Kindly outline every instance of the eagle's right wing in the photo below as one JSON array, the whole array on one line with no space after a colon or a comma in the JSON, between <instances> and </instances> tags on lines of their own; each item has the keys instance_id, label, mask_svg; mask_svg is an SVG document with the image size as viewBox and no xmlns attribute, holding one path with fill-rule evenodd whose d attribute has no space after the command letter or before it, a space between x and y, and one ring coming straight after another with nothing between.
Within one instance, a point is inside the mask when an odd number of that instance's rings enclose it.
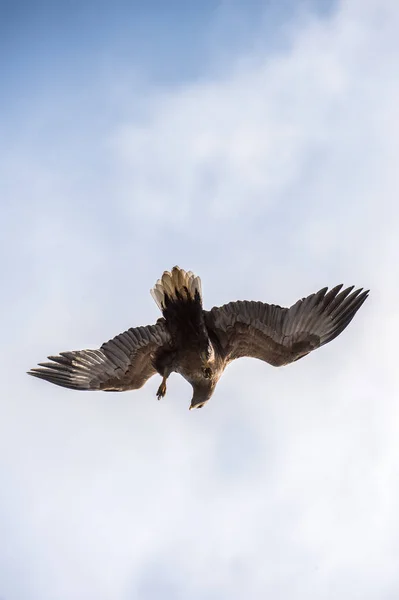
<instances>
[{"instance_id":1,"label":"eagle's right wing","mask_svg":"<svg viewBox=\"0 0 399 600\"><path fill-rule=\"evenodd\" d=\"M367 297L369 291L353 290L353 286L341 291L342 284L327 292L327 288L298 301L289 309L260 302L244 301L231 302L221 307L215 307L209 312L204 311L207 328L219 341L223 357L226 363L237 358L246 356L260 359L274 366L281 366L295 361L317 348L331 341L345 329Z\"/></svg>"},{"instance_id":2,"label":"eagle's right wing","mask_svg":"<svg viewBox=\"0 0 399 600\"><path fill-rule=\"evenodd\" d=\"M40 363L38 368L30 369L29 374L63 387L80 390L92 390L121 391L139 389L156 371L153 362L154 355L161 347L169 345L170 337L163 319L159 319L156 324L143 327L132 328L103 344L100 349L62 352L57 356L48 356L50 362Z\"/></svg>"}]
</instances>

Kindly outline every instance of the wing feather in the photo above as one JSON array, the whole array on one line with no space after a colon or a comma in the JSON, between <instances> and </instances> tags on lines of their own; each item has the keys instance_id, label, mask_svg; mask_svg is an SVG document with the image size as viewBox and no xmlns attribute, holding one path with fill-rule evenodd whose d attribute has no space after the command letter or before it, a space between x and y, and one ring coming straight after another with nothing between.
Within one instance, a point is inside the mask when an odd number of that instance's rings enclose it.
<instances>
[{"instance_id":1,"label":"wing feather","mask_svg":"<svg viewBox=\"0 0 399 600\"><path fill-rule=\"evenodd\" d=\"M132 328L103 344L100 349L94 350L89 349L69 352L62 352L56 356L48 356L49 362L39 363L38 367L31 369L28 373L33 376L63 387L82 390L93 390L120 391L138 389L156 372L153 362L153 356L160 348L170 344L170 337L165 327L164 320L160 318L156 324L143 327Z\"/></svg>"},{"instance_id":2,"label":"wing feather","mask_svg":"<svg viewBox=\"0 0 399 600\"><path fill-rule=\"evenodd\" d=\"M296 302L290 309L258 302L243 301L231 302L221 307L215 307L210 311L205 311L205 318L207 327L219 341L222 353L226 362L245 356L259 358L277 367L295 361L337 337L347 326L366 299L369 292L362 289L354 290L354 285L343 290L341 284L329 290L324 288L313 294Z\"/></svg>"}]
</instances>

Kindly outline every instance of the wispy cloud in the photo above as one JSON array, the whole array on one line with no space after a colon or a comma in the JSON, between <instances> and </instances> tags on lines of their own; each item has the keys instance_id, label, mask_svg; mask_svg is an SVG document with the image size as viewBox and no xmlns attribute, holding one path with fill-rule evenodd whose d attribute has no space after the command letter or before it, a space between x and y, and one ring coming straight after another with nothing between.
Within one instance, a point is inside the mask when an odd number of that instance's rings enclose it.
<instances>
[{"instance_id":1,"label":"wispy cloud","mask_svg":"<svg viewBox=\"0 0 399 600\"><path fill-rule=\"evenodd\" d=\"M259 34L247 52L231 50L223 72L206 71L196 80L159 85L142 81L137 64L89 81L85 88L49 92L31 105L17 129L2 144L1 176L5 216L1 246L6 259L3 295L3 381L0 453L2 548L0 552L0 596L25 600L199 598L354 598L390 600L398 596L396 499L399 493L397 443L399 421L394 337L398 329L397 235L399 211L396 203L399 84L397 73L399 11L395 1L349 1L325 15L305 12L287 24L283 48L267 47ZM155 402L156 379L139 392L123 394L77 394L28 379L23 372L51 352L97 345L130 326L153 322L159 315L147 291L163 271L177 263L202 275L206 307L238 298L257 299L288 305L321 287L341 282L371 287L371 298L341 338L296 364L280 370L246 359L230 366L205 410L188 412L189 388L183 380L172 376L166 399Z\"/></svg>"}]
</instances>

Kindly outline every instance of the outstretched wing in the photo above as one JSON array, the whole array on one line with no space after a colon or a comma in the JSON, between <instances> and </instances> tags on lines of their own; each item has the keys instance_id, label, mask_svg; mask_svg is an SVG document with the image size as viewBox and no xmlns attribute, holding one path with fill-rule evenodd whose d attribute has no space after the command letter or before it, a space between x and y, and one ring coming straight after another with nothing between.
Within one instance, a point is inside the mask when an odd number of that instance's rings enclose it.
<instances>
[{"instance_id":1,"label":"outstretched wing","mask_svg":"<svg viewBox=\"0 0 399 600\"><path fill-rule=\"evenodd\" d=\"M100 349L62 352L57 356L48 356L50 362L40 363L38 368L31 369L28 374L67 388L82 390L92 390L121 391L139 389L156 371L153 362L153 356L159 348L169 344L170 337L165 327L163 319L159 319L156 324L143 327L132 328L103 344Z\"/></svg>"},{"instance_id":2,"label":"outstretched wing","mask_svg":"<svg viewBox=\"0 0 399 600\"><path fill-rule=\"evenodd\" d=\"M338 285L329 291L325 288L297 302L289 309L260 302L244 301L231 302L221 307L215 307L210 311L205 313L205 319L208 330L216 336L221 346L221 350L226 363L237 358L246 356L261 359L275 366L281 366L295 361L317 348L331 341L345 329L367 297L369 291L353 290L353 286L341 291L342 285Z\"/></svg>"}]
</instances>

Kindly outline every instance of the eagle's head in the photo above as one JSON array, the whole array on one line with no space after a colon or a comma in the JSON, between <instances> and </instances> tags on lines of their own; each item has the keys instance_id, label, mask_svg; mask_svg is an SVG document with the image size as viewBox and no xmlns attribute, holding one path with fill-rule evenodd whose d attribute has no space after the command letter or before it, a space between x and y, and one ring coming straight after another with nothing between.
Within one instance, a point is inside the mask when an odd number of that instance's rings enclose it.
<instances>
[{"instance_id":1,"label":"eagle's head","mask_svg":"<svg viewBox=\"0 0 399 600\"><path fill-rule=\"evenodd\" d=\"M202 408L208 401L211 397L215 389L217 382L219 378L218 374L211 370L210 369L208 373L205 369L202 373L202 378L192 382L193 391L193 395L189 409Z\"/></svg>"}]
</instances>

